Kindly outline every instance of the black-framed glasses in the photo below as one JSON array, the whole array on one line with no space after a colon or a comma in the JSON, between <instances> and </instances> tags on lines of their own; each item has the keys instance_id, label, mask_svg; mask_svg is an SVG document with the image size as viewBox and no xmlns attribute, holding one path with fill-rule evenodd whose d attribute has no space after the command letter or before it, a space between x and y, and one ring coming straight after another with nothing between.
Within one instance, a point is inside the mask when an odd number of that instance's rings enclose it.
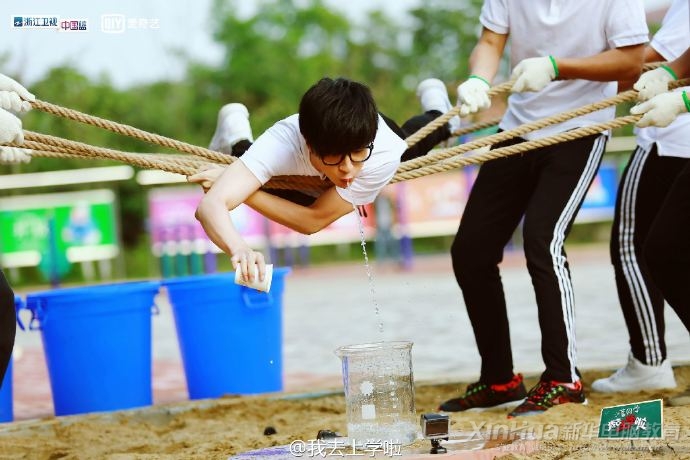
<instances>
[{"instance_id":1,"label":"black-framed glasses","mask_svg":"<svg viewBox=\"0 0 690 460\"><path fill-rule=\"evenodd\" d=\"M365 147L359 150L345 154L335 154L325 155L321 157L321 161L326 165L331 166L337 166L344 160L345 156L348 156L353 164L362 163L369 159L373 151L374 146L373 142Z\"/></svg>"}]
</instances>

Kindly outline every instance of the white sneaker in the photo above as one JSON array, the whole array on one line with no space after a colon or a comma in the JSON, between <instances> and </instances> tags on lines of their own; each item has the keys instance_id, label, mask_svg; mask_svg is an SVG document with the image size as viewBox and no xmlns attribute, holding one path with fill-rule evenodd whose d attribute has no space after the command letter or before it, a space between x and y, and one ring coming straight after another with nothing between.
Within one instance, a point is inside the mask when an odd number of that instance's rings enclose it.
<instances>
[{"instance_id":1,"label":"white sneaker","mask_svg":"<svg viewBox=\"0 0 690 460\"><path fill-rule=\"evenodd\" d=\"M444 114L448 112L453 106L450 102L446 86L441 80L434 78L426 79L419 83L416 93L420 100L421 105L424 111L436 110ZM460 118L455 116L448 121L451 133L457 131L460 127Z\"/></svg>"},{"instance_id":2,"label":"white sneaker","mask_svg":"<svg viewBox=\"0 0 690 460\"><path fill-rule=\"evenodd\" d=\"M607 393L618 392L633 392L643 390L676 388L676 383L674 373L669 360L667 359L657 366L647 365L636 359L631 352L626 366L618 370L609 377L596 380L591 384L594 391Z\"/></svg>"},{"instance_id":3,"label":"white sneaker","mask_svg":"<svg viewBox=\"0 0 690 460\"><path fill-rule=\"evenodd\" d=\"M254 141L251 128L249 121L249 113L247 107L239 103L231 103L223 106L219 112L216 130L209 145L209 150L219 151L228 154L232 154L232 146L241 140Z\"/></svg>"}]
</instances>

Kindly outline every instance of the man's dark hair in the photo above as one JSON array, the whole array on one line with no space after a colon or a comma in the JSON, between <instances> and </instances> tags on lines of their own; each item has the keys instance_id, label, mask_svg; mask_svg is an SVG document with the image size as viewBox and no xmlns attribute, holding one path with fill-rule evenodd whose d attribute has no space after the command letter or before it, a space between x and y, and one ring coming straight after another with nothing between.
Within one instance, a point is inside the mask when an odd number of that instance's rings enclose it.
<instances>
[{"instance_id":1,"label":"man's dark hair","mask_svg":"<svg viewBox=\"0 0 690 460\"><path fill-rule=\"evenodd\" d=\"M378 122L378 111L370 90L366 85L343 78L323 78L305 92L301 100L299 110L299 122L300 130L306 141L317 156L322 157L326 155L343 154L364 148L374 140L376 134Z\"/></svg>"}]
</instances>

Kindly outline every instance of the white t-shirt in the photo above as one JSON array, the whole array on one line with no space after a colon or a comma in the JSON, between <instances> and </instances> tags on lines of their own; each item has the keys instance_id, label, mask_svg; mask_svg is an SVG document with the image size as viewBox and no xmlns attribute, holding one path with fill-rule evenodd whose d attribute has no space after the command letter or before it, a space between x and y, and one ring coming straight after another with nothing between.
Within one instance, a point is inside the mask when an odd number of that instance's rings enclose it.
<instances>
[{"instance_id":1,"label":"white t-shirt","mask_svg":"<svg viewBox=\"0 0 690 460\"><path fill-rule=\"evenodd\" d=\"M664 18L660 29L654 36L650 45L669 62L682 55L690 43L690 19L688 2L684 0L674 0ZM664 128L650 127L636 129L637 142L641 147L649 149L655 141L657 145L657 151L660 156L669 156L690 158L690 113L685 113L680 115L668 126ZM690 86L676 89L675 91L690 90Z\"/></svg>"},{"instance_id":2,"label":"white t-shirt","mask_svg":"<svg viewBox=\"0 0 690 460\"><path fill-rule=\"evenodd\" d=\"M480 17L481 24L495 33L510 34L511 68L524 59L552 55L556 57L587 57L615 48L646 43L648 39L648 32L642 0L485 0ZM505 130L599 101L617 93L617 82L597 82L577 79L573 80L554 81L538 92L517 93L510 96L508 109L499 126ZM524 135L528 140L540 138L576 128L608 121L614 117L616 110L611 107Z\"/></svg>"},{"instance_id":3,"label":"white t-shirt","mask_svg":"<svg viewBox=\"0 0 690 460\"><path fill-rule=\"evenodd\" d=\"M305 140L300 131L298 114L294 114L276 123L259 137L240 159L263 185L274 176L287 175L316 176L324 178L312 165L309 158L309 153ZM371 156L364 164L360 172L350 185L349 190L337 187L337 191L342 198L357 205L372 203L380 191L393 177L400 163L400 159L407 147L406 142L393 132L379 115L377 132L374 142L374 148Z\"/></svg>"}]
</instances>

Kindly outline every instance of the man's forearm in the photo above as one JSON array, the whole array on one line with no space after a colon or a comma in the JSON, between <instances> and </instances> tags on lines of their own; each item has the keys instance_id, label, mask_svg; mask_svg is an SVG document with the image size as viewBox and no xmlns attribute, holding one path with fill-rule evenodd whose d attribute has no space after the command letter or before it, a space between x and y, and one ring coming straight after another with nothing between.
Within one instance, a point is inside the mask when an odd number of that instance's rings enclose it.
<instances>
[{"instance_id":1,"label":"man's forearm","mask_svg":"<svg viewBox=\"0 0 690 460\"><path fill-rule=\"evenodd\" d=\"M650 45L646 45L644 53L643 58L644 63L660 62L666 60L663 56ZM630 80L626 80L618 81L618 93L631 89L636 80L635 78Z\"/></svg>"},{"instance_id":2,"label":"man's forearm","mask_svg":"<svg viewBox=\"0 0 690 460\"><path fill-rule=\"evenodd\" d=\"M245 202L249 206L266 217L297 232L305 234L312 234L324 228L338 218L352 210L344 205L342 200L333 196L336 193L334 189L330 189L317 199L313 205L308 207L303 206L260 190L251 195Z\"/></svg>"},{"instance_id":3,"label":"man's forearm","mask_svg":"<svg viewBox=\"0 0 690 460\"><path fill-rule=\"evenodd\" d=\"M679 79L690 78L690 47L684 53L675 60L669 63L669 67L673 69Z\"/></svg>"},{"instance_id":4,"label":"man's forearm","mask_svg":"<svg viewBox=\"0 0 690 460\"><path fill-rule=\"evenodd\" d=\"M236 252L247 246L242 237L234 226L230 217L228 209L222 202L205 197L201 202L196 211L196 217L201 224L210 240L220 248L225 253L231 256Z\"/></svg>"},{"instance_id":5,"label":"man's forearm","mask_svg":"<svg viewBox=\"0 0 690 460\"><path fill-rule=\"evenodd\" d=\"M595 81L608 81L637 80L642 70L645 45L638 45L608 50L593 56L578 58L562 58L554 55L558 68L559 79L583 79Z\"/></svg>"},{"instance_id":6,"label":"man's forearm","mask_svg":"<svg viewBox=\"0 0 690 460\"><path fill-rule=\"evenodd\" d=\"M470 74L479 76L489 82L491 82L498 71L500 61L507 39L507 35L497 34L485 28L479 40L475 46L470 56L469 61Z\"/></svg>"}]
</instances>

